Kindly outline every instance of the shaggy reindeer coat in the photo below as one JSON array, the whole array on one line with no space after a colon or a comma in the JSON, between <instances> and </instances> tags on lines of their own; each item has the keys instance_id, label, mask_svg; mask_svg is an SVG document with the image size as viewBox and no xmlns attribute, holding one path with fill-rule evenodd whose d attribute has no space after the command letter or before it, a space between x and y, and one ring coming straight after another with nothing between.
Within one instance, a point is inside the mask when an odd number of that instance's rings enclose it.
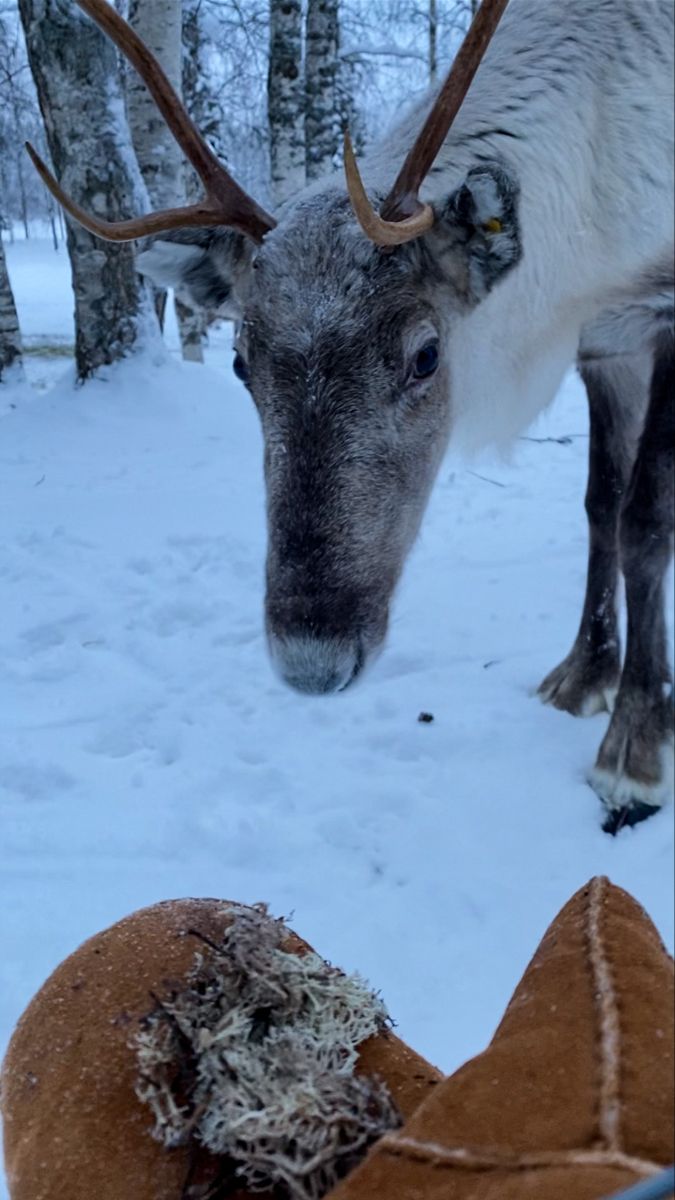
<instances>
[{"instance_id":1,"label":"shaggy reindeer coat","mask_svg":"<svg viewBox=\"0 0 675 1200\"><path fill-rule=\"evenodd\" d=\"M429 234L389 251L371 245L355 221L342 181L333 175L287 202L259 250L231 230L182 231L152 245L140 258L140 268L162 283L181 281L199 301L219 305L239 322L235 368L248 385L260 414L264 439L269 531L266 612L271 655L284 680L304 692L331 692L349 686L381 645L386 631L391 598L448 440L469 445L512 437L551 401L567 368L578 358L589 395L592 434L587 508L591 527L588 592L579 634L570 655L542 684L542 698L577 715L614 708L591 780L607 809L606 826L612 833L661 807L672 788L672 686L666 655L663 584L673 531L673 5L665 0L512 0L421 193L437 216ZM432 101L420 103L364 160L361 171L376 203L384 196ZM619 567L625 574L629 615L625 667L621 667L615 601Z\"/></svg>"}]
</instances>

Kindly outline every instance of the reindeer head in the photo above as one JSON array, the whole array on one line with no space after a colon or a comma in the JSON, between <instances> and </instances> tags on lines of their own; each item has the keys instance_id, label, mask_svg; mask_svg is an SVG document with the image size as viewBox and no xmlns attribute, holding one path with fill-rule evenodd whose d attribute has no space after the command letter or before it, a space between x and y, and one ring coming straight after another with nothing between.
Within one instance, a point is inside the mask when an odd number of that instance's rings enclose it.
<instances>
[{"instance_id":1,"label":"reindeer head","mask_svg":"<svg viewBox=\"0 0 675 1200\"><path fill-rule=\"evenodd\" d=\"M263 432L268 524L266 619L271 653L282 676L298 690L327 692L347 686L384 638L391 595L418 527L452 422L446 334L459 313L475 304L516 255L514 200L509 182L496 168L477 172L437 212L433 229L421 237L385 252L364 236L344 190L326 190L294 204L258 249L241 234L218 230L176 235L176 242L159 241L139 257L139 268L158 282L187 285L195 299L225 311L237 321L234 368L247 385L258 411ZM500 235L481 228L499 213L502 226Z\"/></svg>"},{"instance_id":2,"label":"reindeer head","mask_svg":"<svg viewBox=\"0 0 675 1200\"><path fill-rule=\"evenodd\" d=\"M197 302L218 309L238 322L234 369L248 387L260 417L263 435L268 524L266 619L271 656L283 678L299 691L328 692L343 689L356 677L385 637L391 596L417 529L448 437L452 417L447 346L451 322L477 304L519 256L515 186L499 164L485 164L473 170L453 193L428 206L416 197L507 0L487 0L393 188L377 213L366 195L347 139L347 188L328 185L287 205L278 224L241 191L201 140L155 62L149 72L129 30L105 0L78 0L136 64L205 184L206 196L202 204L109 227L77 210L48 175L46 181L71 214L100 236L131 237L162 231L139 258L139 269L160 284L186 287Z\"/></svg>"}]
</instances>

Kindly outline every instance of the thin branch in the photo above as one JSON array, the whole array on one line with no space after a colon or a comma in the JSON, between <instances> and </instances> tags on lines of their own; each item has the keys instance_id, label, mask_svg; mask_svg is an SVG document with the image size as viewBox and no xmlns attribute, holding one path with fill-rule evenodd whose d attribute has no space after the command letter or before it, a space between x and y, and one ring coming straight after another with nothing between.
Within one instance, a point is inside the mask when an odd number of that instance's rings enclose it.
<instances>
[{"instance_id":1,"label":"thin branch","mask_svg":"<svg viewBox=\"0 0 675 1200\"><path fill-rule=\"evenodd\" d=\"M362 61L364 57L371 57L375 56L392 58L411 59L426 63L427 59L424 53L418 51L406 49L393 45L380 47L372 46L357 47L340 53L340 59L345 62Z\"/></svg>"}]
</instances>

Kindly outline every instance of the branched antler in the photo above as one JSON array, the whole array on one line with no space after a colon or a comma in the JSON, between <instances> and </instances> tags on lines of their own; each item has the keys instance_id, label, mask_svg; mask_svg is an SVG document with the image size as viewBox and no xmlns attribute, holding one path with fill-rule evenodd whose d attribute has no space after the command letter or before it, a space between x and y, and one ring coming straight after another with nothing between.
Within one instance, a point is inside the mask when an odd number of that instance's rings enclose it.
<instances>
[{"instance_id":1,"label":"branched antler","mask_svg":"<svg viewBox=\"0 0 675 1200\"><path fill-rule=\"evenodd\" d=\"M344 159L348 190L356 217L367 236L378 245L390 247L413 239L428 231L434 223L433 209L419 200L419 190L442 146L507 5L509 0L484 0L474 20L432 108L401 169L392 189L383 204L379 215L373 208L367 196L356 162L349 134L345 135Z\"/></svg>"},{"instance_id":2,"label":"branched antler","mask_svg":"<svg viewBox=\"0 0 675 1200\"><path fill-rule=\"evenodd\" d=\"M224 226L235 228L259 243L276 224L275 220L240 187L214 154L192 121L156 58L135 32L106 0L75 0L79 7L96 22L135 68L147 87L176 141L194 168L204 186L204 199L193 205L164 210L125 221L111 222L93 217L76 204L63 190L32 146L27 143L26 148L45 185L73 219L97 236L109 241L126 241L185 227Z\"/></svg>"}]
</instances>

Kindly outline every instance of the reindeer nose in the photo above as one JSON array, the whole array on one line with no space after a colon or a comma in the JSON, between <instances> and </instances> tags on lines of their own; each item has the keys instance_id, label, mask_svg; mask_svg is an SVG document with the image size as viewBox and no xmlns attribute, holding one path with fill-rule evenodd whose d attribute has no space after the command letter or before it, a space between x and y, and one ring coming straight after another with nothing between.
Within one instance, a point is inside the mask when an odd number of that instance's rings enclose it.
<instances>
[{"instance_id":1,"label":"reindeer nose","mask_svg":"<svg viewBox=\"0 0 675 1200\"><path fill-rule=\"evenodd\" d=\"M307 694L327 694L343 690L357 677L363 664L363 654L359 638L323 637L302 634L298 635L276 635L270 632L269 637L270 654L275 667L284 681L296 691Z\"/></svg>"}]
</instances>

